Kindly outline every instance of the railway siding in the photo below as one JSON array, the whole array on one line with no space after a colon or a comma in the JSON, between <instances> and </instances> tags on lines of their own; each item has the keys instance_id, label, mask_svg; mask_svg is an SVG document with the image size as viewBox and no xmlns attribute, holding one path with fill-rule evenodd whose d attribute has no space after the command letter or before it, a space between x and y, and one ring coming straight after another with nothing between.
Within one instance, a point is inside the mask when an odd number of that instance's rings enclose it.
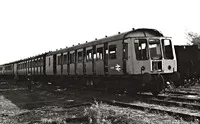
<instances>
[{"instance_id":1,"label":"railway siding","mask_svg":"<svg viewBox=\"0 0 200 124\"><path fill-rule=\"evenodd\" d=\"M196 111L192 111L188 109L179 109L172 107L170 107L172 109L169 109L169 107L163 107L165 106L154 105L152 104L150 105L146 103L127 103L116 101L103 100L99 100L97 101L102 102L110 105L114 105L122 107L126 107L130 108L144 111L148 110L148 112L158 113L167 114L178 117L180 117L185 120L188 121L193 121L200 120L200 112Z\"/></svg>"}]
</instances>

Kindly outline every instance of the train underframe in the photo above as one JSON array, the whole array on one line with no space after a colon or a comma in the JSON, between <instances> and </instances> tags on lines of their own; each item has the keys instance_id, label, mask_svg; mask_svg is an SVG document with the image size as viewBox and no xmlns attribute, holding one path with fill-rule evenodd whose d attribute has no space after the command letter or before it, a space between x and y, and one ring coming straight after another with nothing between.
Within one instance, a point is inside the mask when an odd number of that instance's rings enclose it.
<instances>
[{"instance_id":1,"label":"train underframe","mask_svg":"<svg viewBox=\"0 0 200 124\"><path fill-rule=\"evenodd\" d=\"M103 89L107 91L111 91L124 92L133 93L149 91L153 93L152 94L156 95L160 93L164 88L165 90L166 83L167 81L171 82L175 82L175 84L177 84L179 80L179 73L175 72L176 73L168 74L150 74L146 73L142 75L115 75L111 76L109 75L101 76L85 75L81 76L75 75L34 75L31 76L31 81L47 84L49 83L53 85L59 85L63 87L73 87L73 86L81 88L86 88ZM12 79L19 80L25 82L26 82L27 78L28 77L23 75L13 76L6 75L2 76L2 78L7 79Z\"/></svg>"}]
</instances>

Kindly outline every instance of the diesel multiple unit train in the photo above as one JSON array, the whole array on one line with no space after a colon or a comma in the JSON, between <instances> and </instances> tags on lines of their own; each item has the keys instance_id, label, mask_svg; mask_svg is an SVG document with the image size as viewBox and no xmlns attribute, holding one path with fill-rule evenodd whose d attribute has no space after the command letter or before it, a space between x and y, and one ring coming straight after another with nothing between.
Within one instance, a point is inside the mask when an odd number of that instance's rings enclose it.
<instances>
[{"instance_id":1,"label":"diesel multiple unit train","mask_svg":"<svg viewBox=\"0 0 200 124\"><path fill-rule=\"evenodd\" d=\"M113 36L107 37L97 40L74 46L46 53L25 59L5 64L0 66L0 75L4 78L25 79L28 74L31 74L33 80L47 82L51 82L54 84L60 83L66 86L76 85L77 86L95 87L100 88L125 90L129 92L146 91L150 91L155 95L162 91L165 85L165 82L169 81L178 82L179 74L177 71L177 64L175 50L170 37L164 37L162 33L154 29L134 29L124 33L119 33Z\"/></svg>"}]
</instances>

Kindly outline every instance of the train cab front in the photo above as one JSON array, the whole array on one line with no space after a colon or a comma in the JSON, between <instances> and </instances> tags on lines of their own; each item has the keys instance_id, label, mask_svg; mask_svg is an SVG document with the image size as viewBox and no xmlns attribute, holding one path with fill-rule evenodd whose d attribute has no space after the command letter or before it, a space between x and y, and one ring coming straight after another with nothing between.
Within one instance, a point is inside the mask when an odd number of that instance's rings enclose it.
<instances>
[{"instance_id":1,"label":"train cab front","mask_svg":"<svg viewBox=\"0 0 200 124\"><path fill-rule=\"evenodd\" d=\"M178 81L177 67L177 63L174 48L171 41L171 38L167 37L143 37L139 38L133 38L132 41L134 47L133 48L134 53L132 58L133 62L132 64L133 66L133 73L137 75L140 75L142 79L142 86L149 90L154 94L157 94L164 89L165 83L169 80L174 81L174 82Z\"/></svg>"}]
</instances>

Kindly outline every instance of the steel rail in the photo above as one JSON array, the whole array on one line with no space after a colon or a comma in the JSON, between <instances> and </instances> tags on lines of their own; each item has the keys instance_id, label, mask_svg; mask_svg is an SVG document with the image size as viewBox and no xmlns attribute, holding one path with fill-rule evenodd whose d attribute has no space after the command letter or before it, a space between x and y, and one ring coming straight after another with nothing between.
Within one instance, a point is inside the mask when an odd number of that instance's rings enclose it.
<instances>
[{"instance_id":1,"label":"steel rail","mask_svg":"<svg viewBox=\"0 0 200 124\"><path fill-rule=\"evenodd\" d=\"M168 96L161 95L155 96L148 94L137 94L136 96L140 98L140 97L145 98L153 98L153 97L158 99L162 99L163 100L164 99L177 101L186 102L195 103L196 102L200 103L200 98L199 97L195 98L187 98L183 97L173 96L168 95Z\"/></svg>"},{"instance_id":2,"label":"steel rail","mask_svg":"<svg viewBox=\"0 0 200 124\"><path fill-rule=\"evenodd\" d=\"M168 106L182 107L195 110L200 110L200 105L195 104L191 103L185 103L174 101L170 101L155 99L140 99L139 101L145 102L151 104L156 104Z\"/></svg>"},{"instance_id":3,"label":"steel rail","mask_svg":"<svg viewBox=\"0 0 200 124\"><path fill-rule=\"evenodd\" d=\"M187 121L196 121L196 119L200 120L200 116L193 114L187 114L185 113L172 111L168 110L164 110L150 107L146 107L141 105L138 105L127 103L117 101L109 100L96 100L99 102L105 103L111 105L123 107L128 107L128 108L140 110L145 111L147 110L152 113L159 113L171 115L171 116L182 117L182 119L186 120Z\"/></svg>"}]
</instances>

